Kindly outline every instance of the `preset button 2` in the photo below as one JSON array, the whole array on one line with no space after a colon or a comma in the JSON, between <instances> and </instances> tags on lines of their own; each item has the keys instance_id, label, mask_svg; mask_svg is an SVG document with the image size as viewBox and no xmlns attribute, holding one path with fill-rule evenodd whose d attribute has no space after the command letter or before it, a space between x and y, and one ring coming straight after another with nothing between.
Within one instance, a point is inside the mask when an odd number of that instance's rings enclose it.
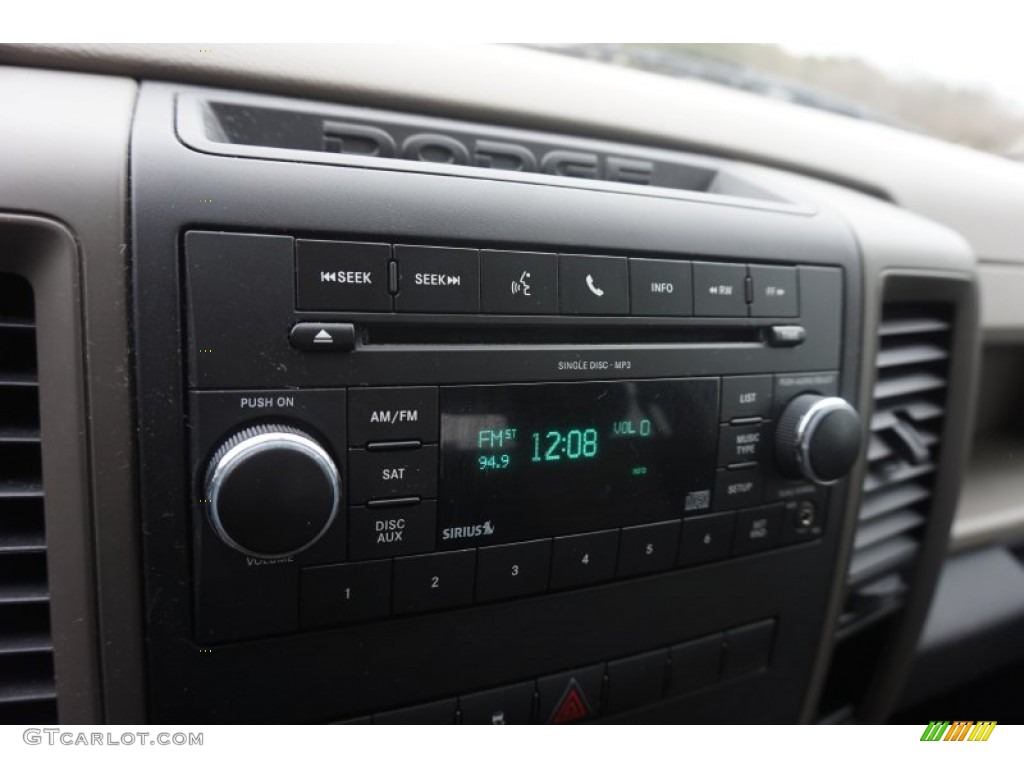
<instances>
[{"instance_id":1,"label":"preset button 2","mask_svg":"<svg viewBox=\"0 0 1024 768\"><path fill-rule=\"evenodd\" d=\"M475 555L474 549L453 552L432 554L396 559L394 566L394 612L398 614L444 609L470 603L473 598Z\"/></svg>"}]
</instances>

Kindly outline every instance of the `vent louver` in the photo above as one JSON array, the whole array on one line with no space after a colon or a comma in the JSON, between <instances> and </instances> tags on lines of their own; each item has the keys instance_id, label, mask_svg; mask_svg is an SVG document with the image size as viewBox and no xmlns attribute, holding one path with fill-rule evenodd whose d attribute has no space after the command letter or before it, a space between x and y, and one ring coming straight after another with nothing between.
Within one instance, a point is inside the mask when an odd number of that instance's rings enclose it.
<instances>
[{"instance_id":1,"label":"vent louver","mask_svg":"<svg viewBox=\"0 0 1024 768\"><path fill-rule=\"evenodd\" d=\"M23 277L0 273L0 723L56 723L57 713L49 607L44 519L35 326L32 288Z\"/></svg>"},{"instance_id":2,"label":"vent louver","mask_svg":"<svg viewBox=\"0 0 1024 768\"><path fill-rule=\"evenodd\" d=\"M951 332L950 309L944 305L927 303L887 304L882 316L870 440L867 453L868 467L848 578L849 589L844 624L899 605L908 585L908 572L918 552L934 489L940 437L945 413Z\"/></svg>"}]
</instances>

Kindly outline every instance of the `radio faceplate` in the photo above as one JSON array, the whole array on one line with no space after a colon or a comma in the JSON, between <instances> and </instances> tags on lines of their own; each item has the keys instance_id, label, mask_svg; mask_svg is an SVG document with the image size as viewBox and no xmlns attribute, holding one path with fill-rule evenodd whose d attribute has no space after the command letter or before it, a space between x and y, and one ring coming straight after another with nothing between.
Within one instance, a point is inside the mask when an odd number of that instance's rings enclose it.
<instances>
[{"instance_id":1,"label":"radio faceplate","mask_svg":"<svg viewBox=\"0 0 1024 768\"><path fill-rule=\"evenodd\" d=\"M555 259L550 296L571 315L523 316L480 313L479 260L493 273L497 251L435 248L402 249L369 242L335 250L326 242L270 236L190 232L185 239L194 387L192 400L197 639L218 643L514 599L685 568L814 540L826 529L828 491L808 481L783 477L774 467L774 426L782 408L802 392L831 397L839 392L837 307L843 302L840 270L798 265L750 268L745 264L647 258L573 256L560 271L557 254L533 254ZM293 430L326 452L328 467L283 446L240 480L264 529L241 531L252 540L294 540L307 525L306 545L282 555L243 548L223 524L246 513L219 509L208 480L226 446L261 451L260 441L294 442ZM579 300L564 288L580 259L617 260L624 284L600 283L622 295L622 316L574 316ZM262 469L292 463L312 479L340 475L341 501L334 508L310 506L330 496ZM674 315L632 316L638 286L632 277L669 294ZM475 332L490 343L418 343L413 332L439 319L468 337ZM619 344L543 344L546 335L587 330L591 341L613 327ZM475 310L409 317L402 274L420 278L415 307ZM786 318L753 317L755 294L783 293ZM660 331L687 335L655 344L622 343ZM270 370L292 389L250 388ZM766 332L784 322L798 340L780 345ZM326 305L318 332L304 307ZM684 274L685 280L649 282L653 262L662 276ZM240 292L226 277L258 273ZM406 339L373 343L381 327ZM430 298L429 290L455 290L455 299ZM360 311L340 313L340 300L351 300ZM534 334L532 344L515 343L515 332ZM317 255L314 273L302 271L311 254ZM351 344L341 344L340 327L350 328ZM225 323L229 315L248 318L244 325ZM815 315L815 323L805 325L800 312ZM295 327L310 328L296 344ZM311 291L310 273L323 282Z\"/></svg>"}]
</instances>

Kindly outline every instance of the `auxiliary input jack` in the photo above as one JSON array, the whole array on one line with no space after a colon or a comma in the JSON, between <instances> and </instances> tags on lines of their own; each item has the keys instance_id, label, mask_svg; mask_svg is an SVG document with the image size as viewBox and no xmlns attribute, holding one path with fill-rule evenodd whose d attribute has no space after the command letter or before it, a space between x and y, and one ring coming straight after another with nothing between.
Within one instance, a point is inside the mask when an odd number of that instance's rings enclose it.
<instances>
[{"instance_id":1,"label":"auxiliary input jack","mask_svg":"<svg viewBox=\"0 0 1024 768\"><path fill-rule=\"evenodd\" d=\"M798 530L809 530L815 525L816 519L816 506L811 502L806 502L801 503L797 511L796 518L796 526Z\"/></svg>"}]
</instances>

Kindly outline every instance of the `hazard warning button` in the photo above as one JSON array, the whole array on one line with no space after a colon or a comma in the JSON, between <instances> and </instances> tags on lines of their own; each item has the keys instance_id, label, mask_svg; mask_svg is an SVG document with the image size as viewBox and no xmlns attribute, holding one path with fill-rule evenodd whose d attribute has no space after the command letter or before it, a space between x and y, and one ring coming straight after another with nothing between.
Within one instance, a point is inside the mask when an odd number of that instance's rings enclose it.
<instances>
[{"instance_id":1,"label":"hazard warning button","mask_svg":"<svg viewBox=\"0 0 1024 768\"><path fill-rule=\"evenodd\" d=\"M594 718L600 713L601 695L605 673L605 664L600 664L543 678L538 681L539 705L539 719L540 723L559 724L568 724L586 721Z\"/></svg>"}]
</instances>

